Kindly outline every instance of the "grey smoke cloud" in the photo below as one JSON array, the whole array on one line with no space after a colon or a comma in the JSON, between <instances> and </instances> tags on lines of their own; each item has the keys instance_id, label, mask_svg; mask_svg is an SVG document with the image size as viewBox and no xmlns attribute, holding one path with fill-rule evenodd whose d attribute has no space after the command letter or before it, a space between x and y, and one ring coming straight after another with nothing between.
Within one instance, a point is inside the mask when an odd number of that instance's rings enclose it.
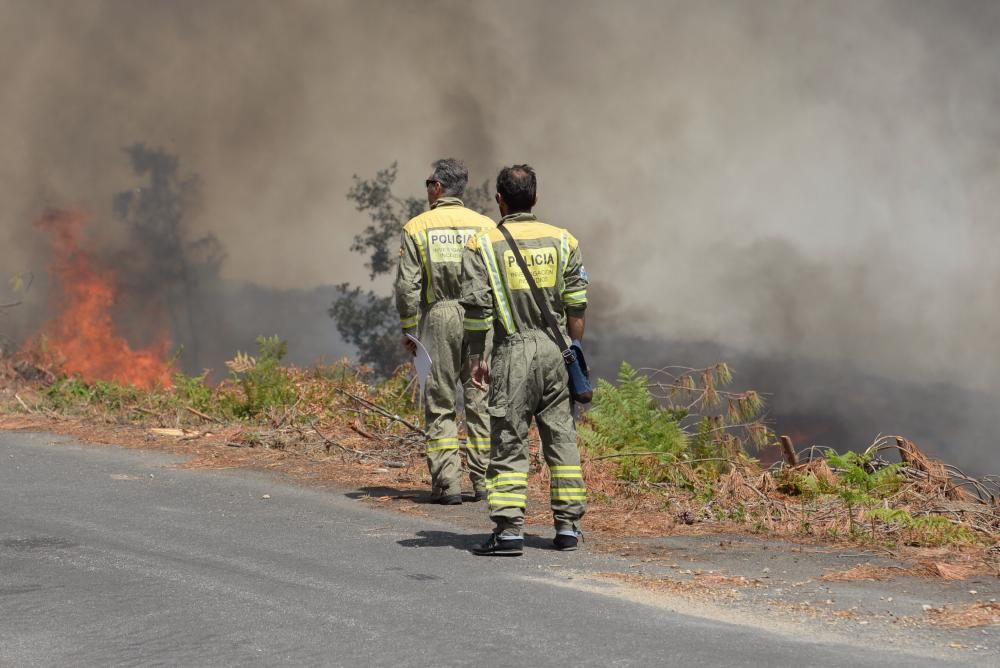
<instances>
[{"instance_id":1,"label":"grey smoke cloud","mask_svg":"<svg viewBox=\"0 0 1000 668\"><path fill-rule=\"evenodd\" d=\"M366 175L399 159L402 191L419 193L430 160L446 155L466 159L475 183L494 176L500 165L528 160L540 172L540 216L572 228L582 240L590 274L615 296L614 311L596 304L597 332L708 341L764 357L798 357L911 382L944 382L979 391L993 390L1000 365L996 212L1000 202L1000 5L989 1L661 2L326 2L97 0L87 3L5 0L0 38L0 260L13 271L36 269L45 248L28 224L45 205L79 204L95 213L96 236L110 247L122 239L110 216L110 195L133 182L120 149L138 140L179 154L184 171L198 173L205 187L191 233L216 233L228 253L224 277L285 290L365 278L360 260L349 252L350 238L364 222L344 198L352 174Z\"/></svg>"}]
</instances>

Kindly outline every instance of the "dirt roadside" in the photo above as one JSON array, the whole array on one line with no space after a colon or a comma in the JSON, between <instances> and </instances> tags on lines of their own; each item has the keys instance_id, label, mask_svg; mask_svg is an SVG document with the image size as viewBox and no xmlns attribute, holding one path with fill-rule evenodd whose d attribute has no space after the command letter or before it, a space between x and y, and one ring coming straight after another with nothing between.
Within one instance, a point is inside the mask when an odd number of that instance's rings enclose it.
<instances>
[{"instance_id":1,"label":"dirt roadside","mask_svg":"<svg viewBox=\"0 0 1000 668\"><path fill-rule=\"evenodd\" d=\"M889 645L916 652L963 658L988 665L1000 658L1000 576L979 564L955 562L954 555L929 550L894 552L851 545L805 544L729 532L705 525L663 527L665 535L649 536L650 526L643 524L641 535L630 535L631 517L602 518L598 530L588 532L582 549L570 561L546 559L551 530L542 500L532 497L535 512L529 514L527 545L543 567L553 570L567 585L642 601L694 615L800 635ZM390 511L424 516L470 530L489 530L485 506L481 502L446 508L429 503L422 461L411 461L399 467L353 461L337 454L320 451L307 454L229 446L223 428L216 434L165 435L149 429L46 417L0 415L0 428L64 434L87 443L162 450L188 455L184 468L247 468L270 471L301 484L320 487Z\"/></svg>"}]
</instances>

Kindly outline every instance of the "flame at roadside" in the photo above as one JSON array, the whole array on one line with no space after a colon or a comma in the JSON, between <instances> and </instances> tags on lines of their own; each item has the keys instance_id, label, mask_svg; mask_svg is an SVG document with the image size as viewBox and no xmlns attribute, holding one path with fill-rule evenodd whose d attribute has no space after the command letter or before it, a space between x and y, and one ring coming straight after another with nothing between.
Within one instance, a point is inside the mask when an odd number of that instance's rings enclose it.
<instances>
[{"instance_id":1,"label":"flame at roadside","mask_svg":"<svg viewBox=\"0 0 1000 668\"><path fill-rule=\"evenodd\" d=\"M62 372L86 381L105 380L146 388L171 386L171 366L167 359L170 342L167 333L159 334L155 343L147 348L134 350L116 330L111 311L115 302L117 286L114 273L100 266L94 255L81 247L81 232L88 219L78 212L50 211L35 221L35 225L49 233L52 245L51 275L56 284L52 297L54 310L60 314L45 325L43 331L48 347L60 361Z\"/></svg>"}]
</instances>

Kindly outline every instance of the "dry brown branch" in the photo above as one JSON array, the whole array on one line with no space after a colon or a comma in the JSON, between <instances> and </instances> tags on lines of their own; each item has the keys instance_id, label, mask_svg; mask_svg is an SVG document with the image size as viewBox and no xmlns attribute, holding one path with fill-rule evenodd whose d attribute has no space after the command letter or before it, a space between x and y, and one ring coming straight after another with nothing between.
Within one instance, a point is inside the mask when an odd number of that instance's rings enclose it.
<instances>
[{"instance_id":1,"label":"dry brown branch","mask_svg":"<svg viewBox=\"0 0 1000 668\"><path fill-rule=\"evenodd\" d=\"M35 412L27 406L27 405L19 395L18 393L14 393L14 396L18 403L23 407L26 412L31 413Z\"/></svg>"},{"instance_id":2,"label":"dry brown branch","mask_svg":"<svg viewBox=\"0 0 1000 668\"><path fill-rule=\"evenodd\" d=\"M351 453L363 458L372 458L368 454L343 445L325 435L318 427L315 421L311 421L310 425L314 432L325 442L327 453L331 447L336 447L343 451Z\"/></svg>"},{"instance_id":3,"label":"dry brown branch","mask_svg":"<svg viewBox=\"0 0 1000 668\"><path fill-rule=\"evenodd\" d=\"M348 425L351 429L363 437L372 440L383 442L386 442L382 437L369 432L362 428L359 419L356 419Z\"/></svg>"},{"instance_id":4,"label":"dry brown branch","mask_svg":"<svg viewBox=\"0 0 1000 668\"><path fill-rule=\"evenodd\" d=\"M184 408L189 412L193 414L206 420L222 424L223 421L221 419L213 417L195 409L189 405L185 405Z\"/></svg>"},{"instance_id":5,"label":"dry brown branch","mask_svg":"<svg viewBox=\"0 0 1000 668\"><path fill-rule=\"evenodd\" d=\"M340 388L336 388L337 391L354 400L371 410L389 419L400 423L415 432L421 435L425 438L429 437L427 432L405 419L364 398Z\"/></svg>"}]
</instances>

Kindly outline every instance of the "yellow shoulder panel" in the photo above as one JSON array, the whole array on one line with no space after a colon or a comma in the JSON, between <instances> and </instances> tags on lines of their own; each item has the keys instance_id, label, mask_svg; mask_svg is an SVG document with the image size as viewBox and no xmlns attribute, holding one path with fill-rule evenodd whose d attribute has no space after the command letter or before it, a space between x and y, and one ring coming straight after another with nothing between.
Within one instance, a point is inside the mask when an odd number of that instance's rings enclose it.
<instances>
[{"instance_id":1,"label":"yellow shoulder panel","mask_svg":"<svg viewBox=\"0 0 1000 668\"><path fill-rule=\"evenodd\" d=\"M473 228L479 230L489 228L495 228L495 223L489 218L464 207L448 206L427 211L413 218L403 227L408 234L414 234L431 229L446 227Z\"/></svg>"},{"instance_id":2,"label":"yellow shoulder panel","mask_svg":"<svg viewBox=\"0 0 1000 668\"><path fill-rule=\"evenodd\" d=\"M517 240L530 240L544 238L550 238L559 239L563 231L559 228L540 221L534 221L532 222L520 222L507 228L511 232L511 236ZM489 231L491 242L497 242L504 238L502 233L497 229L493 229Z\"/></svg>"},{"instance_id":3,"label":"yellow shoulder panel","mask_svg":"<svg viewBox=\"0 0 1000 668\"><path fill-rule=\"evenodd\" d=\"M428 224L433 218L434 210L429 210L412 218L404 225L403 230L409 234L414 235L428 228Z\"/></svg>"}]
</instances>

